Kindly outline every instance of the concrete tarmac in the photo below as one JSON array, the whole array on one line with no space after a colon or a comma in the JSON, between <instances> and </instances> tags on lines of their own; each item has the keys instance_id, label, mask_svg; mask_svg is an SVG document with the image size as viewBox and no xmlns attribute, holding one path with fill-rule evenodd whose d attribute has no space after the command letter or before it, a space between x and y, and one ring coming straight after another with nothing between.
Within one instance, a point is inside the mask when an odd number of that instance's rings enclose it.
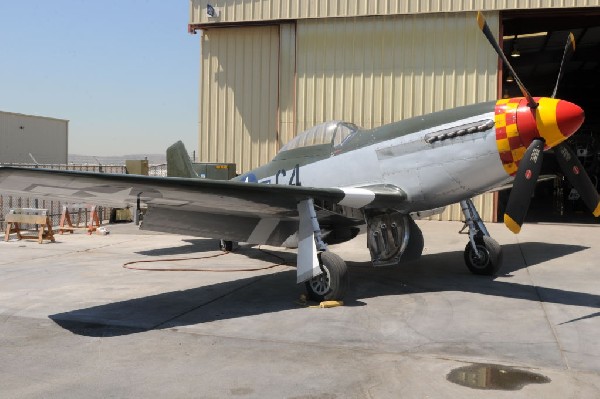
<instances>
[{"instance_id":1,"label":"concrete tarmac","mask_svg":"<svg viewBox=\"0 0 600 399\"><path fill-rule=\"evenodd\" d=\"M497 398L600 398L600 225L526 224L516 237L501 224L488 224L491 235L504 247L504 266L497 278L470 275L464 264L463 252L468 236L457 234L461 223L420 221L426 244L421 260L393 268L371 268L364 235L330 248L348 262L351 286L344 306L325 310L296 304L304 288L295 284L295 251L269 247L242 247L230 254L219 253L216 240L139 232L132 224L109 226L110 235L57 235L57 243L11 240L0 244L0 398L102 398L113 397L226 398L475 398L483 396ZM134 270L122 267L126 262L138 262L127 267L159 270Z\"/></svg>"}]
</instances>

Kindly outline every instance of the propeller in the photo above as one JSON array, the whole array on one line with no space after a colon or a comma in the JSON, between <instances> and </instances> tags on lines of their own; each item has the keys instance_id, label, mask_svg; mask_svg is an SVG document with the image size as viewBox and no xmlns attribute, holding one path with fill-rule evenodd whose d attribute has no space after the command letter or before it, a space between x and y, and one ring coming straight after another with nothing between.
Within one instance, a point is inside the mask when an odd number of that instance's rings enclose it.
<instances>
[{"instance_id":1,"label":"propeller","mask_svg":"<svg viewBox=\"0 0 600 399\"><path fill-rule=\"evenodd\" d=\"M596 217L600 216L600 197L585 170L570 147L563 141L577 130L583 121L583 111L575 105L559 99L553 112L554 126L545 119L548 115L547 111L539 110L539 105L527 90L495 39L483 15L479 12L477 16L478 25L487 39L510 72L526 100L531 113L531 118L540 137L533 138L519 163L505 212L504 221L507 227L515 233L519 232L524 221L535 187L541 168L543 157L543 152L547 145L555 148L558 163L564 174ZM564 67L575 51L575 40L572 33L568 36L563 54L558 75L551 99L555 98L559 84L564 74ZM567 134L557 138L556 131L562 133L563 129ZM552 142L546 143L543 137L550 137Z\"/></svg>"},{"instance_id":2,"label":"propeller","mask_svg":"<svg viewBox=\"0 0 600 399\"><path fill-rule=\"evenodd\" d=\"M596 217L600 216L600 197L584 168L578 159L577 155L573 151L566 143L561 143L555 147L556 158L564 174L572 185L577 191L586 205L593 213Z\"/></svg>"},{"instance_id":3,"label":"propeller","mask_svg":"<svg viewBox=\"0 0 600 399\"><path fill-rule=\"evenodd\" d=\"M586 205L593 213L596 217L600 216L600 196L584 168L576 155L569 145L564 142L555 147L556 158L562 171L572 185L577 191ZM555 98L560 81L564 73L564 66L571 58L576 48L574 36L571 32L568 36L563 55L556 84L551 97Z\"/></svg>"},{"instance_id":4,"label":"propeller","mask_svg":"<svg viewBox=\"0 0 600 399\"><path fill-rule=\"evenodd\" d=\"M563 54L563 57L560 65L559 72L557 79L551 98L555 98L558 88L560 82L563 76L564 72L564 66L571 58L575 50L575 41L573 33L569 33Z\"/></svg>"},{"instance_id":5,"label":"propeller","mask_svg":"<svg viewBox=\"0 0 600 399\"><path fill-rule=\"evenodd\" d=\"M482 13L478 12L477 18L478 24L483 33L496 52L502 60L504 64L510 71L523 95L528 101L528 105L531 109L535 109L538 105L517 75L515 71L497 42L490 29Z\"/></svg>"},{"instance_id":6,"label":"propeller","mask_svg":"<svg viewBox=\"0 0 600 399\"><path fill-rule=\"evenodd\" d=\"M541 169L543 158L543 151L545 144L544 139L534 139L526 151L519 165L519 168L515 176L512 190L507 205L504 216L504 223L515 234L519 233L527 212L537 181Z\"/></svg>"}]
</instances>

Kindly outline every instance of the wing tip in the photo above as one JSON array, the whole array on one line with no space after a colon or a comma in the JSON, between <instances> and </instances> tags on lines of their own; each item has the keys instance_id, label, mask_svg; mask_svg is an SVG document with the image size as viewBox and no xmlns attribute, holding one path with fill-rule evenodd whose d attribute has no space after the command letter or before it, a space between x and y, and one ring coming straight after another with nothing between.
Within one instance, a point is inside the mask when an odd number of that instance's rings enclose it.
<instances>
[{"instance_id":1,"label":"wing tip","mask_svg":"<svg viewBox=\"0 0 600 399\"><path fill-rule=\"evenodd\" d=\"M504 214L504 223L510 231L512 231L514 234L518 234L521 230L521 226L511 218L508 214Z\"/></svg>"}]
</instances>

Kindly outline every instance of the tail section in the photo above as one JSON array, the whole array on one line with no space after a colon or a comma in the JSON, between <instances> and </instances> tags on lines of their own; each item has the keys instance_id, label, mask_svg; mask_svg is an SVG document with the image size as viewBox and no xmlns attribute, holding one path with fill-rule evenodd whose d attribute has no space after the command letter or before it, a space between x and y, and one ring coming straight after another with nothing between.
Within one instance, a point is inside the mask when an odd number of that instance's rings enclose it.
<instances>
[{"instance_id":1,"label":"tail section","mask_svg":"<svg viewBox=\"0 0 600 399\"><path fill-rule=\"evenodd\" d=\"M179 141L169 147L166 152L167 158L167 176L172 177L199 178L197 174L194 170L185 147L181 140Z\"/></svg>"}]
</instances>

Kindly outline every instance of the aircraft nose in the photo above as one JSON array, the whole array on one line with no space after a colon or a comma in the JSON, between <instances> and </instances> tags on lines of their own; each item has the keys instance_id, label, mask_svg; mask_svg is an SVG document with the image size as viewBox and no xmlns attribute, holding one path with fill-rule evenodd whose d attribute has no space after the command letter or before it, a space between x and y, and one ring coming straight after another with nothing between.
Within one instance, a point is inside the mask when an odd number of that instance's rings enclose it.
<instances>
[{"instance_id":1,"label":"aircraft nose","mask_svg":"<svg viewBox=\"0 0 600 399\"><path fill-rule=\"evenodd\" d=\"M585 117L583 109L577 105L564 100L559 100L556 107L556 121L559 129L563 136L569 137L579 129L583 123Z\"/></svg>"},{"instance_id":2,"label":"aircraft nose","mask_svg":"<svg viewBox=\"0 0 600 399\"><path fill-rule=\"evenodd\" d=\"M537 137L541 137L545 140L545 144L547 148L553 147L559 144L575 133L583 123L584 119L584 111L577 105L567 101L551 98L544 97L536 99L538 107L532 110L528 105L525 99L521 100L518 107L516 116L519 134L525 148Z\"/></svg>"},{"instance_id":3,"label":"aircraft nose","mask_svg":"<svg viewBox=\"0 0 600 399\"><path fill-rule=\"evenodd\" d=\"M584 118L583 110L579 106L564 100L543 97L539 99L538 106L535 110L535 123L540 136L544 138L547 147L554 147L565 140L577 131L583 122Z\"/></svg>"}]
</instances>

